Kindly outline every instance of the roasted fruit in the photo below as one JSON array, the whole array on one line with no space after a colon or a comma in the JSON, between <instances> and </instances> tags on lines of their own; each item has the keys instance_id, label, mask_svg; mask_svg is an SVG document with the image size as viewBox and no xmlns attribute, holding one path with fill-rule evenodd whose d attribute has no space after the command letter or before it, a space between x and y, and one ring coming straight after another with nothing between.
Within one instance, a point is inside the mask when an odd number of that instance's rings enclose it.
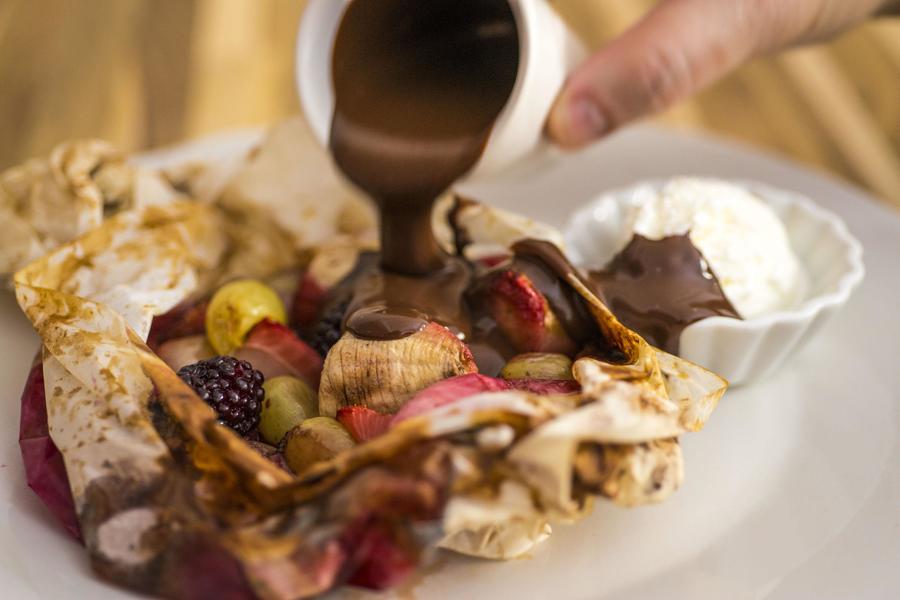
<instances>
[{"instance_id":1,"label":"roasted fruit","mask_svg":"<svg viewBox=\"0 0 900 600\"><path fill-rule=\"evenodd\" d=\"M170 340L204 334L208 304L206 300L194 302L183 302L165 314L156 316L153 320L147 341L148 345L156 352L162 344Z\"/></svg>"},{"instance_id":2,"label":"roasted fruit","mask_svg":"<svg viewBox=\"0 0 900 600\"><path fill-rule=\"evenodd\" d=\"M443 379L478 371L471 352L449 329L436 323L431 323L416 334L397 340L363 340L347 332L332 349L325 362L319 393L319 408L322 415L335 416L340 408L348 406L364 406L383 414L394 414L417 392Z\"/></svg>"},{"instance_id":3,"label":"roasted fruit","mask_svg":"<svg viewBox=\"0 0 900 600\"><path fill-rule=\"evenodd\" d=\"M348 431L335 419L327 417L317 417L307 420L287 434L283 453L288 466L296 473L300 474L314 464L331 459L340 453L353 447L355 443Z\"/></svg>"},{"instance_id":4,"label":"roasted fruit","mask_svg":"<svg viewBox=\"0 0 900 600\"><path fill-rule=\"evenodd\" d=\"M577 350L576 345L568 335L546 299L526 275L510 270L504 270L490 275L483 298L489 313L507 338L519 352L542 352L572 354Z\"/></svg>"},{"instance_id":5,"label":"roasted fruit","mask_svg":"<svg viewBox=\"0 0 900 600\"><path fill-rule=\"evenodd\" d=\"M215 354L204 335L196 335L169 340L162 344L157 351L158 356L171 368L176 371L184 367L213 357Z\"/></svg>"},{"instance_id":6,"label":"roasted fruit","mask_svg":"<svg viewBox=\"0 0 900 600\"><path fill-rule=\"evenodd\" d=\"M292 326L303 329L312 325L315 321L327 293L311 273L305 272L300 280L291 307L290 321Z\"/></svg>"},{"instance_id":7,"label":"roasted fruit","mask_svg":"<svg viewBox=\"0 0 900 600\"><path fill-rule=\"evenodd\" d=\"M525 379L506 380L511 390L512 389L528 392L537 395L573 394L581 391L581 385L576 381L571 379L565 380Z\"/></svg>"},{"instance_id":8,"label":"roasted fruit","mask_svg":"<svg viewBox=\"0 0 900 600\"><path fill-rule=\"evenodd\" d=\"M337 414L337 419L348 431L355 440L360 443L368 441L381 435L388 430L392 422L393 417L389 415L384 415L366 407L358 406L340 408Z\"/></svg>"},{"instance_id":9,"label":"roasted fruit","mask_svg":"<svg viewBox=\"0 0 900 600\"><path fill-rule=\"evenodd\" d=\"M282 324L286 323L287 317L281 300L276 292L261 282L253 280L240 280L225 285L217 291L210 302L206 315L206 332L213 349L218 353L223 355L230 354L243 344L248 333L258 324L264 320Z\"/></svg>"},{"instance_id":10,"label":"roasted fruit","mask_svg":"<svg viewBox=\"0 0 900 600\"><path fill-rule=\"evenodd\" d=\"M277 447L262 442L251 440L247 440L247 444L265 458L282 469L286 471L290 470L283 456Z\"/></svg>"},{"instance_id":11,"label":"roasted fruit","mask_svg":"<svg viewBox=\"0 0 900 600\"><path fill-rule=\"evenodd\" d=\"M263 385L265 393L259 424L259 432L263 439L270 444L276 445L280 443L286 434L307 419L318 416L318 402L315 392L305 383L300 379L290 376L280 376L266 381Z\"/></svg>"},{"instance_id":12,"label":"roasted fruit","mask_svg":"<svg viewBox=\"0 0 900 600\"><path fill-rule=\"evenodd\" d=\"M504 391L509 390L509 385L506 381L485 376L477 373L473 373L447 379L440 381L417 393L394 417L393 423L397 423L452 403L467 397L482 393Z\"/></svg>"},{"instance_id":13,"label":"roasted fruit","mask_svg":"<svg viewBox=\"0 0 900 600\"><path fill-rule=\"evenodd\" d=\"M536 395L567 394L579 391L580 385L575 380L557 380L523 379L508 380L489 377L481 374L473 373L443 380L430 386L414 395L393 417L391 425L395 425L403 421L454 403L463 399L480 394L513 390L525 391Z\"/></svg>"},{"instance_id":14,"label":"roasted fruit","mask_svg":"<svg viewBox=\"0 0 900 600\"><path fill-rule=\"evenodd\" d=\"M221 423L230 427L242 435L246 435L255 429L259 422L264 393L263 387L264 376L247 362L226 356L220 356L184 367L178 373L179 377L193 389L199 397L215 409Z\"/></svg>"},{"instance_id":15,"label":"roasted fruit","mask_svg":"<svg viewBox=\"0 0 900 600\"><path fill-rule=\"evenodd\" d=\"M400 543L384 528L369 526L363 530L362 535L353 536L352 543L353 561L359 565L347 581L352 585L379 591L387 590L398 585L411 575L416 568L418 557L414 547L408 547Z\"/></svg>"},{"instance_id":16,"label":"roasted fruit","mask_svg":"<svg viewBox=\"0 0 900 600\"><path fill-rule=\"evenodd\" d=\"M322 357L285 325L267 320L263 320L253 328L242 347L235 352L234 356L249 362L262 372L267 379L285 375L295 376L301 379L314 389L318 388L323 362Z\"/></svg>"},{"instance_id":17,"label":"roasted fruit","mask_svg":"<svg viewBox=\"0 0 900 600\"><path fill-rule=\"evenodd\" d=\"M329 297L329 293L352 273L359 258L359 249L355 244L338 241L334 243L322 245L312 259L307 270L300 281L291 306L291 324L304 331L314 325Z\"/></svg>"},{"instance_id":18,"label":"roasted fruit","mask_svg":"<svg viewBox=\"0 0 900 600\"><path fill-rule=\"evenodd\" d=\"M332 348L340 339L342 335L342 326L345 314L348 308L349 302L343 302L330 307L324 311L320 318L310 330L308 335L309 343L322 357L326 357Z\"/></svg>"},{"instance_id":19,"label":"roasted fruit","mask_svg":"<svg viewBox=\"0 0 900 600\"><path fill-rule=\"evenodd\" d=\"M573 362L567 355L555 353L525 353L511 359L501 372L501 377L510 380L528 379L549 380L573 380L572 371Z\"/></svg>"}]
</instances>

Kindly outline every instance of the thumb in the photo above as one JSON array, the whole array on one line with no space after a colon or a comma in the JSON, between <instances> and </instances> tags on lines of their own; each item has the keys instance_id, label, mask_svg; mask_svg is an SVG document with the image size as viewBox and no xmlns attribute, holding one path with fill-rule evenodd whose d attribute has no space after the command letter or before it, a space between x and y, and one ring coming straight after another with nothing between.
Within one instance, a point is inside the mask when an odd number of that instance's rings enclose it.
<instances>
[{"instance_id":1,"label":"thumb","mask_svg":"<svg viewBox=\"0 0 900 600\"><path fill-rule=\"evenodd\" d=\"M725 73L750 56L758 45L758 37L753 22L759 19L752 9L753 2L710 0L668 0L660 4L633 28L594 55L571 76L551 111L547 124L548 136L563 147L576 148L602 136L625 123L669 106Z\"/></svg>"}]
</instances>

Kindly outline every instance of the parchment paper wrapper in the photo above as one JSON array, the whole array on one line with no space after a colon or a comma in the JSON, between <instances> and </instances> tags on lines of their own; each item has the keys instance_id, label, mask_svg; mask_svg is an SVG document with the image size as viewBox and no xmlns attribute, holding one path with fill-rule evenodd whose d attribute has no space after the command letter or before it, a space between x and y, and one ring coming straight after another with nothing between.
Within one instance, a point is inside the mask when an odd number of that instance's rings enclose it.
<instances>
[{"instance_id":1,"label":"parchment paper wrapper","mask_svg":"<svg viewBox=\"0 0 900 600\"><path fill-rule=\"evenodd\" d=\"M217 197L204 202L171 201L123 210L15 275L17 299L42 339L48 433L63 458L82 537L99 575L146 593L179 598L234 597L293 598L315 596L345 581L379 587L392 584L437 544L472 555L500 559L520 556L549 535L551 522L571 522L589 512L593 496L605 496L626 507L662 500L678 487L684 472L676 437L701 428L724 391L726 382L697 366L658 351L620 324L575 275L567 281L587 303L606 341L627 356L627 365L612 365L590 357L575 361L574 374L583 391L555 397L508 391L474 395L396 425L389 432L295 478L218 423L215 414L144 343L154 316L236 274L266 277L286 268L304 268L337 240L362 247L371 243L372 224L346 223L344 209L359 200L330 189L313 188L316 178L292 180L288 156L309 148L295 122L277 130ZM504 245L525 226L520 218L507 226L498 223L472 228L473 243ZM319 208L296 222L272 218L307 201ZM283 179L294 189L309 185L312 192L280 195L268 187ZM479 209L482 220L504 219L489 209Z\"/></svg>"},{"instance_id":2,"label":"parchment paper wrapper","mask_svg":"<svg viewBox=\"0 0 900 600\"><path fill-rule=\"evenodd\" d=\"M105 219L119 212L172 202L178 195L159 175L138 169L128 164L124 156L107 143L99 140L85 140L62 144L55 149L47 159L36 159L0 174L0 219L5 225L4 241L0 246L0 277L5 277L60 246L99 226Z\"/></svg>"}]
</instances>

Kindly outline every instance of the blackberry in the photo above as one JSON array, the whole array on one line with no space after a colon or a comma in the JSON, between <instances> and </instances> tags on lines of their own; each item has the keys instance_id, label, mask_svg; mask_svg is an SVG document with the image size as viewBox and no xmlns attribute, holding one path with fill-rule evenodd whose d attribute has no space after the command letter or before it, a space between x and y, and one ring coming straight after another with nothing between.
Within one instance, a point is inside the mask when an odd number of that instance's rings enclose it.
<instances>
[{"instance_id":1,"label":"blackberry","mask_svg":"<svg viewBox=\"0 0 900 600\"><path fill-rule=\"evenodd\" d=\"M179 377L195 390L198 396L215 409L222 424L229 426L240 434L245 435L256 429L259 423L262 405L265 394L263 389L264 377L262 373L254 369L250 363L228 356L218 356L182 368L178 373Z\"/></svg>"},{"instance_id":2,"label":"blackberry","mask_svg":"<svg viewBox=\"0 0 900 600\"><path fill-rule=\"evenodd\" d=\"M328 353L343 335L343 321L350 302L344 301L325 308L320 318L311 329L306 337L308 342L322 357L326 357Z\"/></svg>"}]
</instances>

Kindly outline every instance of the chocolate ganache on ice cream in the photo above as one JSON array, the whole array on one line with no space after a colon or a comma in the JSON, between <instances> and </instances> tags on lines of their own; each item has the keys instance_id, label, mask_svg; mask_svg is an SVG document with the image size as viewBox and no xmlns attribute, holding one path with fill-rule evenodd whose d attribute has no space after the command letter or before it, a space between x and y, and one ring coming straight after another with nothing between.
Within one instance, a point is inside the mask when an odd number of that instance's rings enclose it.
<instances>
[{"instance_id":1,"label":"chocolate ganache on ice cream","mask_svg":"<svg viewBox=\"0 0 900 600\"><path fill-rule=\"evenodd\" d=\"M655 241L636 234L628 245L603 269L591 272L590 277L604 301L624 325L640 333L647 341L661 349L674 354L678 353L681 334L686 327L705 318L716 316L740 318L702 255L687 235L671 236Z\"/></svg>"}]
</instances>

